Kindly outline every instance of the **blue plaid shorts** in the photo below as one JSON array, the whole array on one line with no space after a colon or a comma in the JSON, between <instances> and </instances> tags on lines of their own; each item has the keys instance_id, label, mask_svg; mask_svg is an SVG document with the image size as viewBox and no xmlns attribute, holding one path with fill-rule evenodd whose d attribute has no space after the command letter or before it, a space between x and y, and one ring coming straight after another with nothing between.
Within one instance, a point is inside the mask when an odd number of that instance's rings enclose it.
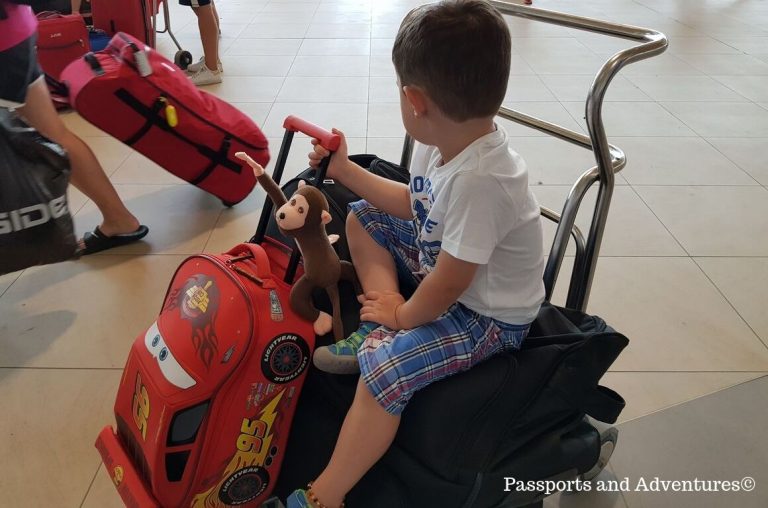
<instances>
[{"instance_id":1,"label":"blue plaid shorts","mask_svg":"<svg viewBox=\"0 0 768 508\"><path fill-rule=\"evenodd\" d=\"M390 414L399 415L415 392L436 381L466 370L500 352L519 349L529 330L529 324L517 325L502 322L480 314L457 302L434 321L412 329L396 331L381 326L371 332L358 351L361 377L380 405ZM418 261L419 252L416 233L413 221L402 220L384 213L363 200L350 204L351 211L374 240L389 251L400 274L411 277L417 284L425 275Z\"/></svg>"}]
</instances>

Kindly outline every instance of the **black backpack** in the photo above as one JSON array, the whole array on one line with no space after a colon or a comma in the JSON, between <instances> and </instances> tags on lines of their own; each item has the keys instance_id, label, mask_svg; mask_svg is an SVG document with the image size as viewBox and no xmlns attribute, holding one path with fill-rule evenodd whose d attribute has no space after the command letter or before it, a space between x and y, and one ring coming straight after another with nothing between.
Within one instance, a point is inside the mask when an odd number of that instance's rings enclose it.
<instances>
[{"instance_id":1,"label":"black backpack","mask_svg":"<svg viewBox=\"0 0 768 508\"><path fill-rule=\"evenodd\" d=\"M619 394L597 384L629 340L612 329L600 318L544 304L521 351L498 355L464 373L442 380L415 394L403 416L394 444L347 496L347 508L479 508L523 506L540 500L542 492L505 492L506 477L526 481L575 476L589 472L598 461L601 439L594 427L585 421L585 414L613 424L625 405ZM358 376L337 376L310 367L294 419L275 495L283 499L318 476L330 459L342 423L354 396ZM337 245L341 259L350 259L343 231L348 203L359 198L339 184L329 182L323 187L334 217L327 231L342 236ZM353 160L370 171L401 182L409 181L406 169L370 156L351 156ZM355 330L359 321L359 305L351 287L340 287L345 334ZM308 169L282 187L287 196L296 190L299 179L312 180L315 172ZM280 235L271 216L266 235L292 245ZM329 312L330 306L323 293L316 295L316 306ZM319 338L318 345L332 343L330 334ZM401 280L401 288L406 295L416 288L404 287Z\"/></svg>"}]
</instances>

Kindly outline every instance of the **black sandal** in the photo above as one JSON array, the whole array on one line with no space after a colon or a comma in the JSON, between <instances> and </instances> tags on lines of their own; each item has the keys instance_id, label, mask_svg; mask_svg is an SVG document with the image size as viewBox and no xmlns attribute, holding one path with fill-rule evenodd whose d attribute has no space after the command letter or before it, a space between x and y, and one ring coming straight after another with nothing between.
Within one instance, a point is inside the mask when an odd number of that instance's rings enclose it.
<instances>
[{"instance_id":1,"label":"black sandal","mask_svg":"<svg viewBox=\"0 0 768 508\"><path fill-rule=\"evenodd\" d=\"M129 244L140 240L148 234L149 228L144 225L140 225L138 229L134 232L109 236L104 235L98 226L91 232L87 232L83 235L82 242L82 247L77 254L84 255L93 254L104 250Z\"/></svg>"}]
</instances>

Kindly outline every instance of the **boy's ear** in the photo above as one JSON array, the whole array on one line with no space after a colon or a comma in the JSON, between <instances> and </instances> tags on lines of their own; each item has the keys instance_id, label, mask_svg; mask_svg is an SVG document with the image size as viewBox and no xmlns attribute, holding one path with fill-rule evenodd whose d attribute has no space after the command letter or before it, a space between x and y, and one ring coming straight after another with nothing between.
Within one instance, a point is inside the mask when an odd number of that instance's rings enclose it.
<instances>
[{"instance_id":1,"label":"boy's ear","mask_svg":"<svg viewBox=\"0 0 768 508\"><path fill-rule=\"evenodd\" d=\"M428 100L426 95L421 87L407 85L403 87L403 91L409 104L413 110L415 116L423 116L427 111Z\"/></svg>"}]
</instances>

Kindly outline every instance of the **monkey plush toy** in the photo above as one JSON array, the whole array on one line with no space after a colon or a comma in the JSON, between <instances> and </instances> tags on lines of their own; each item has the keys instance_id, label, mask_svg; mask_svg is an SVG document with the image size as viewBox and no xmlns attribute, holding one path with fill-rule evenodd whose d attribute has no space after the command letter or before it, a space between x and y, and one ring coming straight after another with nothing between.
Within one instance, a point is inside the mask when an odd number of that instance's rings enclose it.
<instances>
[{"instance_id":1,"label":"monkey plush toy","mask_svg":"<svg viewBox=\"0 0 768 508\"><path fill-rule=\"evenodd\" d=\"M304 273L295 283L290 294L290 301L292 309L303 318L313 322L315 333L319 335L325 334L332 330L336 341L344 338L341 318L338 285L339 279L354 283L356 294L360 294L360 286L352 264L339 259L325 230L325 225L331 221L327 199L320 190L301 181L295 194L288 200L280 188L256 161L243 152L237 152L235 156L251 165L258 180L276 207L275 217L280 232L285 236L294 238L303 256ZM312 300L312 291L316 288L322 288L327 292L333 308L333 317L316 309Z\"/></svg>"}]
</instances>

